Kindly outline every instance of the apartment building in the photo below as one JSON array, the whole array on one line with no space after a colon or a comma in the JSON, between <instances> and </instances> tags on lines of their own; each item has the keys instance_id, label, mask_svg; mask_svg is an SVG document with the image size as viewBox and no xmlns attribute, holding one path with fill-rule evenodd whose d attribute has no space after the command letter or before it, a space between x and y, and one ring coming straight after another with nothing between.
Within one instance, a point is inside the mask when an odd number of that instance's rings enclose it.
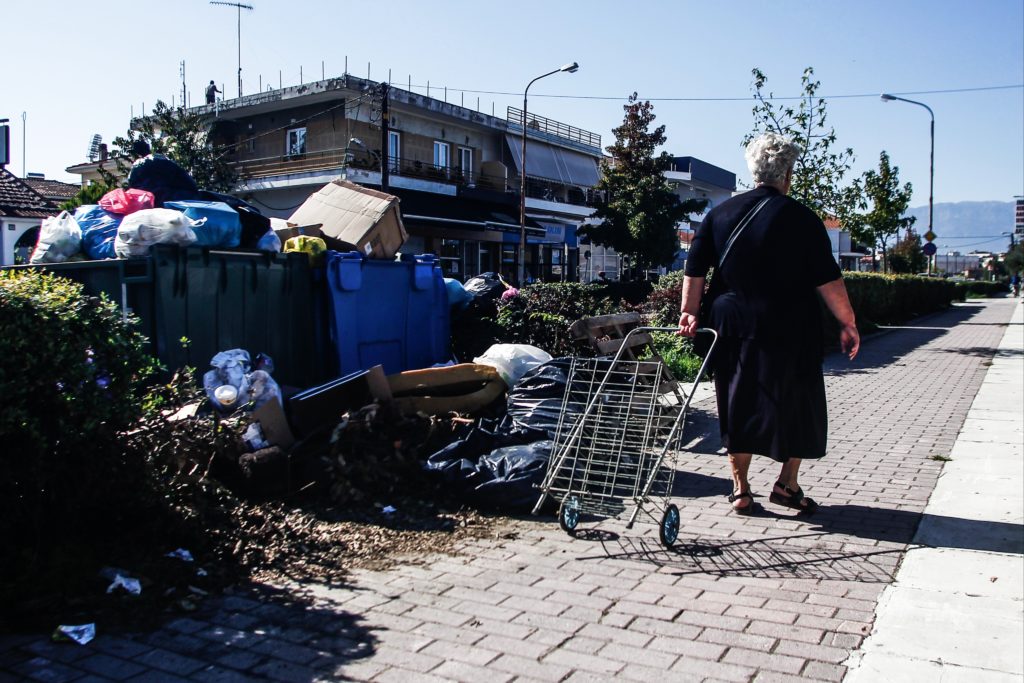
<instances>
[{"instance_id":1,"label":"apartment building","mask_svg":"<svg viewBox=\"0 0 1024 683\"><path fill-rule=\"evenodd\" d=\"M515 277L520 237L521 136L525 122L527 133L526 178L527 233L526 268L528 279L551 281L578 279L579 256L576 228L593 212L601 151L600 135L510 107L502 118L416 92L349 75L297 86L268 91L194 108L211 120L211 143L224 148L240 175L240 184L235 193L271 216L287 218L307 197L326 183L339 177L397 195L409 237L403 253L438 253L447 276L464 279L489 270Z\"/></svg>"}]
</instances>

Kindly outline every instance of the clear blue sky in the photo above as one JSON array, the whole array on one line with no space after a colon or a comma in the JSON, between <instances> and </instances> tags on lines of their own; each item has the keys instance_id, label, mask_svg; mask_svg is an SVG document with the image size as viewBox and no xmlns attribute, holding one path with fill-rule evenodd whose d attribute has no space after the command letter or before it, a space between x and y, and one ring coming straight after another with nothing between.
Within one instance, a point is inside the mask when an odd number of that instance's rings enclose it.
<instances>
[{"instance_id":1,"label":"clear blue sky","mask_svg":"<svg viewBox=\"0 0 1024 683\"><path fill-rule=\"evenodd\" d=\"M245 93L256 92L259 82L290 85L320 79L322 61L328 76L343 73L346 55L351 73L385 79L423 91L428 80L435 97L448 85L448 100L503 114L507 105L521 106L521 96L460 91L520 92L531 78L573 60L580 62L579 73L550 76L532 87L529 110L601 134L606 146L621 118L624 98L633 91L654 101L659 123L667 126L668 152L694 156L736 172L742 181L749 180L739 141L752 128L750 68L760 66L777 96L799 95L801 69L813 65L824 96L865 94L869 97L830 99L828 110L840 144L855 149L855 174L877 166L879 152L885 149L914 189L913 206L928 204L928 112L904 103L882 103L876 95L1024 84L1024 0L749 1L579 2L499 2L389 0L385 2L246 0L256 8L242 15L242 62ZM193 104L201 101L203 85L212 78L231 96L237 95L236 11L200 0L166 2L109 0L95 3L13 2L4 7L5 59L0 78L0 118L11 118L12 172L22 174L22 112L26 112L27 171L73 182L63 168L85 160L91 134L100 133L106 141L125 131L130 114L161 99L180 101L179 61L184 60ZM936 115L935 201L1007 200L1024 193L1024 89L905 95L929 103ZM741 98L733 101L662 101L658 98Z\"/></svg>"}]
</instances>

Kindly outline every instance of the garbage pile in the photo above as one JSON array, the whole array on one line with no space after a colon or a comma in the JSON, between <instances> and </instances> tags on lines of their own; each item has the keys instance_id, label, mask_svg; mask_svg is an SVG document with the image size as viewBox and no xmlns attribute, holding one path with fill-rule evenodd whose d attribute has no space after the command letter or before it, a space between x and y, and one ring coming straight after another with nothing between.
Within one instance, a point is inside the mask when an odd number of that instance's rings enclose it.
<instances>
[{"instance_id":1,"label":"garbage pile","mask_svg":"<svg viewBox=\"0 0 1024 683\"><path fill-rule=\"evenodd\" d=\"M167 157L150 154L134 163L128 178L128 189L117 188L104 195L97 204L79 206L73 214L66 212L44 219L36 247L30 257L30 264L60 263L70 260L129 258L147 256L153 244L193 245L222 248L238 247L268 251L281 251L281 242L271 227L270 220L255 207L236 197L199 188L187 172Z\"/></svg>"}]
</instances>

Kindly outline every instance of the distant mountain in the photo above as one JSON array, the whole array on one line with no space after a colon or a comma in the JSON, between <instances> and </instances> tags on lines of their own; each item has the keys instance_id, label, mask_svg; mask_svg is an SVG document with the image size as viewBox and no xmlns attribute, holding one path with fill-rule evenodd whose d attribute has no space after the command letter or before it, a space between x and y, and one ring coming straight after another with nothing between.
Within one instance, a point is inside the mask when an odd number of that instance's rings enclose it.
<instances>
[{"instance_id":1,"label":"distant mountain","mask_svg":"<svg viewBox=\"0 0 1024 683\"><path fill-rule=\"evenodd\" d=\"M935 241L941 253L954 250L966 252L973 251L1007 251L1010 238L1000 233L1014 231L1014 201L966 201L952 203L935 203L934 208L933 229L937 236ZM920 234L925 234L928 224L928 205L911 208L907 213L917 218L913 228Z\"/></svg>"}]
</instances>

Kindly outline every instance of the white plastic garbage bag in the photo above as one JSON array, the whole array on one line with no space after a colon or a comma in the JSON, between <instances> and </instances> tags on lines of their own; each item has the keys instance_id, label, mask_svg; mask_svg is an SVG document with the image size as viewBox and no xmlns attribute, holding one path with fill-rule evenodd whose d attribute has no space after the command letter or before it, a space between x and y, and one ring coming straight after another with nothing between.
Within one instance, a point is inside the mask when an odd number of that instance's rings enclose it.
<instances>
[{"instance_id":1,"label":"white plastic garbage bag","mask_svg":"<svg viewBox=\"0 0 1024 683\"><path fill-rule=\"evenodd\" d=\"M80 252L81 248L82 232L78 223L70 213L63 211L58 216L45 218L41 226L38 241L30 257L30 264L53 263L60 263Z\"/></svg>"},{"instance_id":2,"label":"white plastic garbage bag","mask_svg":"<svg viewBox=\"0 0 1024 683\"><path fill-rule=\"evenodd\" d=\"M520 344L494 344L481 356L473 359L474 363L488 365L495 368L507 386L511 388L530 370L551 360L552 356L543 350L533 346Z\"/></svg>"},{"instance_id":3,"label":"white plastic garbage bag","mask_svg":"<svg viewBox=\"0 0 1024 683\"><path fill-rule=\"evenodd\" d=\"M114 247L118 258L147 256L152 244L165 243L183 246L195 243L197 238L194 228L203 225L206 219L193 220L177 210L161 208L156 208L137 211L125 217L118 229Z\"/></svg>"}]
</instances>

